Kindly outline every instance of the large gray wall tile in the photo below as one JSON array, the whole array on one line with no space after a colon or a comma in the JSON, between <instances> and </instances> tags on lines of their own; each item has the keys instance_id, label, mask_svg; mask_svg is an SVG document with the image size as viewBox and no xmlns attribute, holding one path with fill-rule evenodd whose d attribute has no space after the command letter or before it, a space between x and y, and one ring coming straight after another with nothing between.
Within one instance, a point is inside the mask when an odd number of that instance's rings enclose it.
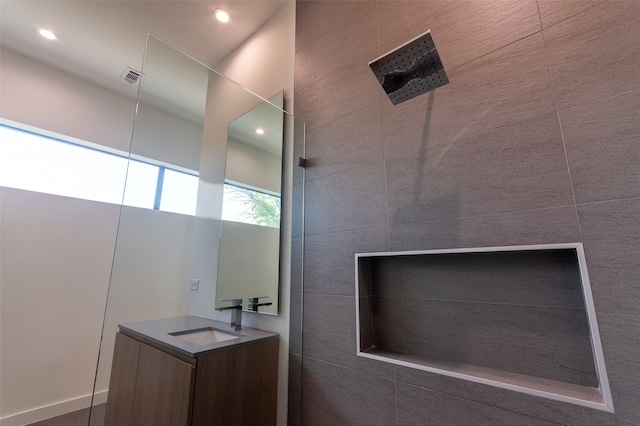
<instances>
[{"instance_id":1,"label":"large gray wall tile","mask_svg":"<svg viewBox=\"0 0 640 426\"><path fill-rule=\"evenodd\" d=\"M294 64L294 88L295 98L293 111L297 121L303 121L314 116L314 104L316 96L314 90L314 79L313 68L314 64L312 60L314 54L308 49L304 49L296 53ZM296 143L303 140L299 138L300 134L296 134Z\"/></svg>"},{"instance_id":2,"label":"large gray wall tile","mask_svg":"<svg viewBox=\"0 0 640 426\"><path fill-rule=\"evenodd\" d=\"M327 1L319 2L314 0L308 1L302 0L296 2L296 51L317 41L321 37L337 33L343 35L347 32L354 31L353 23L361 21L369 22L376 17L376 2L350 1Z\"/></svg>"},{"instance_id":3,"label":"large gray wall tile","mask_svg":"<svg viewBox=\"0 0 640 426\"><path fill-rule=\"evenodd\" d=\"M309 25L311 31L298 31L303 34L315 34L307 40L301 40L297 45L296 56L300 56L305 64L296 65L297 70L301 68L303 81L298 84L308 92L301 104L301 109L296 108L296 114L308 123L311 128L317 128L342 116L358 110L365 105L378 104L382 90L375 77L368 67L368 62L377 56L378 49L376 19L377 13L376 2L324 2L304 7L300 16L301 22L297 25ZM322 22L322 17L327 17L332 13L337 19L326 22L324 28L318 28L317 22ZM356 26L352 25L353 19L365 24ZM346 40L350 48L345 49ZM340 13L335 12L340 8Z\"/></svg>"},{"instance_id":4,"label":"large gray wall tile","mask_svg":"<svg viewBox=\"0 0 640 426\"><path fill-rule=\"evenodd\" d=\"M316 63L322 65L313 67L315 81L328 77L335 79L342 73L353 73L357 70L362 69L368 70L368 62L376 56L378 49L376 18L377 14L377 7L376 2L364 1L338 3L328 2L323 6L317 6L327 13L331 13L337 18L323 34L311 41L304 49L309 49L313 52ZM358 20L361 24L357 26L352 25L352 20ZM348 43L348 48L345 48L345 43ZM338 14L336 9L340 9Z\"/></svg>"},{"instance_id":5,"label":"large gray wall tile","mask_svg":"<svg viewBox=\"0 0 640 426\"><path fill-rule=\"evenodd\" d=\"M423 299L405 298L404 302L405 346L407 353L458 363L468 364L536 377L587 386L595 387L597 383L592 355L587 318L585 310L487 303L438 301Z\"/></svg>"},{"instance_id":6,"label":"large gray wall tile","mask_svg":"<svg viewBox=\"0 0 640 426\"><path fill-rule=\"evenodd\" d=\"M495 246L523 245L580 242L580 235L575 207L568 207L527 211L503 213L492 215L426 222L416 224L396 225L390 226L389 237L389 246L392 251Z\"/></svg>"},{"instance_id":7,"label":"large gray wall tile","mask_svg":"<svg viewBox=\"0 0 640 426\"><path fill-rule=\"evenodd\" d=\"M292 237L301 237L304 232L303 225L304 227L304 203L303 205L304 197L304 183L293 184L291 192L292 208L291 233Z\"/></svg>"},{"instance_id":8,"label":"large gray wall tile","mask_svg":"<svg viewBox=\"0 0 640 426\"><path fill-rule=\"evenodd\" d=\"M427 1L423 2L398 0L393 2L378 2L378 10L377 25L379 29L379 50L378 55L382 56L427 31L431 29L432 36L435 36L436 47L439 48L439 38L443 36L442 31L434 31L432 27L435 23L438 10L444 7L450 6L450 0L432 1ZM371 60L376 59L373 56Z\"/></svg>"},{"instance_id":9,"label":"large gray wall tile","mask_svg":"<svg viewBox=\"0 0 640 426\"><path fill-rule=\"evenodd\" d=\"M379 105L372 105L350 114L338 117L337 119L310 132L307 144L306 158L312 165L307 170L307 178L311 179L346 170L362 165L383 160L382 128L381 109Z\"/></svg>"},{"instance_id":10,"label":"large gray wall tile","mask_svg":"<svg viewBox=\"0 0 640 426\"><path fill-rule=\"evenodd\" d=\"M313 95L311 106L313 112L306 121L311 128L315 129L340 117L362 109L365 105L379 104L384 92L373 74L368 67L366 62L350 67L336 70L334 74L321 77L314 82Z\"/></svg>"},{"instance_id":11,"label":"large gray wall tile","mask_svg":"<svg viewBox=\"0 0 640 426\"><path fill-rule=\"evenodd\" d=\"M297 157L305 157L305 123L300 119L294 119L293 129L294 137L293 153L294 164L292 172L292 180L294 185L302 183L304 178L304 168L297 166Z\"/></svg>"},{"instance_id":12,"label":"large gray wall tile","mask_svg":"<svg viewBox=\"0 0 640 426\"><path fill-rule=\"evenodd\" d=\"M312 180L306 183L305 210L305 229L307 235L320 233L386 226L387 222L385 189L384 163L380 162L370 164L343 172Z\"/></svg>"},{"instance_id":13,"label":"large gray wall tile","mask_svg":"<svg viewBox=\"0 0 640 426\"><path fill-rule=\"evenodd\" d=\"M574 250L547 250L541 251L470 253L385 257L373 258L373 268L374 294L388 294L408 298L459 301L466 301L554 307L566 307L584 309L581 281L577 257Z\"/></svg>"},{"instance_id":14,"label":"large gray wall tile","mask_svg":"<svg viewBox=\"0 0 640 426\"><path fill-rule=\"evenodd\" d=\"M365 371L373 374L393 378L393 366L390 364L357 356L355 301L354 297L309 294L305 294L303 339L304 343L304 355L336 364Z\"/></svg>"},{"instance_id":15,"label":"large gray wall tile","mask_svg":"<svg viewBox=\"0 0 640 426\"><path fill-rule=\"evenodd\" d=\"M584 240L585 255L597 314L610 313L640 315L640 242L640 198L596 203L577 206Z\"/></svg>"},{"instance_id":16,"label":"large gray wall tile","mask_svg":"<svg viewBox=\"0 0 640 426\"><path fill-rule=\"evenodd\" d=\"M289 376L288 411L287 420L289 425L302 425L302 355L289 353Z\"/></svg>"},{"instance_id":17,"label":"large gray wall tile","mask_svg":"<svg viewBox=\"0 0 640 426\"><path fill-rule=\"evenodd\" d=\"M407 385L397 384L398 425L407 426L413 425L420 426L427 424L431 426L452 426L456 425L465 426L469 425L484 426L532 426L553 425L550 422L475 402L436 392Z\"/></svg>"},{"instance_id":18,"label":"large gray wall tile","mask_svg":"<svg viewBox=\"0 0 640 426\"><path fill-rule=\"evenodd\" d=\"M300 0L296 2L296 38L295 36L296 51L300 49L316 38L320 36L323 32L327 30L327 23L331 21L317 18L317 12L311 8L319 2Z\"/></svg>"},{"instance_id":19,"label":"large gray wall tile","mask_svg":"<svg viewBox=\"0 0 640 426\"><path fill-rule=\"evenodd\" d=\"M303 291L302 287L303 281L303 236L295 236L291 238L291 264L290 281L291 279L290 291L293 292L299 293Z\"/></svg>"},{"instance_id":20,"label":"large gray wall tile","mask_svg":"<svg viewBox=\"0 0 640 426\"><path fill-rule=\"evenodd\" d=\"M573 200L558 121L555 114L548 114L501 127L489 132L458 140L454 145L427 149L423 159L386 159L387 179L387 194L389 206L389 219L392 224L419 222L430 220L482 215L502 212L571 205Z\"/></svg>"},{"instance_id":21,"label":"large gray wall tile","mask_svg":"<svg viewBox=\"0 0 640 426\"><path fill-rule=\"evenodd\" d=\"M375 296L371 297L372 309L371 325L373 326L373 345L380 348L392 350L400 352L406 352L405 337L405 319L403 305L404 299L400 297L382 297Z\"/></svg>"},{"instance_id":22,"label":"large gray wall tile","mask_svg":"<svg viewBox=\"0 0 640 426\"><path fill-rule=\"evenodd\" d=\"M356 340L359 350L363 351L374 345L374 329L372 307L373 300L371 296L358 297L359 333L360 341Z\"/></svg>"},{"instance_id":23,"label":"large gray wall tile","mask_svg":"<svg viewBox=\"0 0 640 426\"><path fill-rule=\"evenodd\" d=\"M290 318L289 341L289 349L290 353L302 354L303 349L302 344L303 316L302 318L303 300L303 294L301 293L292 292L290 296Z\"/></svg>"},{"instance_id":24,"label":"large gray wall tile","mask_svg":"<svg viewBox=\"0 0 640 426\"><path fill-rule=\"evenodd\" d=\"M560 115L574 191L577 203L636 197L640 196L640 90L599 100L570 109L562 111Z\"/></svg>"},{"instance_id":25,"label":"large gray wall tile","mask_svg":"<svg viewBox=\"0 0 640 426\"><path fill-rule=\"evenodd\" d=\"M306 256L304 292L335 294L354 296L355 292L355 253L386 251L388 246L387 227L340 232L324 234L309 235L306 239Z\"/></svg>"},{"instance_id":26,"label":"large gray wall tile","mask_svg":"<svg viewBox=\"0 0 640 426\"><path fill-rule=\"evenodd\" d=\"M535 0L514 1L500 0L498 1L405 1L395 2L383 1L379 2L380 51L381 55L410 40L430 29L446 70L450 69L503 47L540 30L540 21Z\"/></svg>"},{"instance_id":27,"label":"large gray wall tile","mask_svg":"<svg viewBox=\"0 0 640 426\"><path fill-rule=\"evenodd\" d=\"M636 426L640 418L640 404L638 404L638 395L640 395L640 355L640 316L600 314L599 322L604 349L605 361L607 368L613 396L613 401L619 426Z\"/></svg>"},{"instance_id":28,"label":"large gray wall tile","mask_svg":"<svg viewBox=\"0 0 640 426\"><path fill-rule=\"evenodd\" d=\"M396 380L401 383L406 383L430 389L447 394L516 412L566 425L579 426L616 426L616 421L614 414L577 405L534 396L522 393L460 379L456 379L438 374L402 367L396 367Z\"/></svg>"},{"instance_id":29,"label":"large gray wall tile","mask_svg":"<svg viewBox=\"0 0 640 426\"><path fill-rule=\"evenodd\" d=\"M604 3L543 30L545 37L558 105L561 110L602 98L640 88L640 79L637 72L640 67L640 2L633 0L617 0Z\"/></svg>"},{"instance_id":30,"label":"large gray wall tile","mask_svg":"<svg viewBox=\"0 0 640 426\"><path fill-rule=\"evenodd\" d=\"M461 145L481 136L491 134L492 129L556 112L551 79L549 74L542 33L537 33L448 72L450 83L427 94L395 106L388 102L384 102L383 125L386 158L418 158L425 149L429 151L437 147L439 151L428 156L427 159L458 155L462 149ZM559 133L559 125L548 122L538 129L530 129L525 122L522 126L516 126L512 132L520 131L512 142L535 143L539 134Z\"/></svg>"},{"instance_id":31,"label":"large gray wall tile","mask_svg":"<svg viewBox=\"0 0 640 426\"><path fill-rule=\"evenodd\" d=\"M538 4L539 8L542 25L545 28L585 11L607 0L538 0Z\"/></svg>"},{"instance_id":32,"label":"large gray wall tile","mask_svg":"<svg viewBox=\"0 0 640 426\"><path fill-rule=\"evenodd\" d=\"M339 426L343 425L347 426L387 426L396 424L395 409L395 387L393 381L378 376L304 357L303 362L303 424L311 426Z\"/></svg>"}]
</instances>

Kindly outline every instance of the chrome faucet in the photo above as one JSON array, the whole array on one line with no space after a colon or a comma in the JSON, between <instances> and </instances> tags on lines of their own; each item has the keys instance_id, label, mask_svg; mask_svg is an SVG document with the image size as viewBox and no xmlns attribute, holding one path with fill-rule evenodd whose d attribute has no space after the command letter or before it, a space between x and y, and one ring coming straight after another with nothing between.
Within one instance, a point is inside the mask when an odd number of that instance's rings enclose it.
<instances>
[{"instance_id":1,"label":"chrome faucet","mask_svg":"<svg viewBox=\"0 0 640 426\"><path fill-rule=\"evenodd\" d=\"M268 298L268 296L264 296L262 297L252 297L248 298L249 302L248 310L255 312L258 312L258 307L261 306L268 306L273 304L270 302L263 303L259 303L259 299Z\"/></svg>"},{"instance_id":2,"label":"chrome faucet","mask_svg":"<svg viewBox=\"0 0 640 426\"><path fill-rule=\"evenodd\" d=\"M241 331L242 309L242 299L226 299L222 300L219 300L219 302L232 302L234 305L227 307L220 307L216 306L214 310L221 311L228 310L232 310L231 314L230 329L237 331Z\"/></svg>"}]
</instances>

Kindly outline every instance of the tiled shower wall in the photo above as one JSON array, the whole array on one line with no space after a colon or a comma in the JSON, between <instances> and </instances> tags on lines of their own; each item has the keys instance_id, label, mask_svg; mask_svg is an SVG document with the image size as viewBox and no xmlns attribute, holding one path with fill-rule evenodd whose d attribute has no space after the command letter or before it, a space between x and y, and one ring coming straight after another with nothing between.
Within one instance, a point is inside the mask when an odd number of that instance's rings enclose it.
<instances>
[{"instance_id":1,"label":"tiled shower wall","mask_svg":"<svg viewBox=\"0 0 640 426\"><path fill-rule=\"evenodd\" d=\"M297 1L295 116L306 122L306 175L295 171L293 249L304 247L304 257L292 273L289 418L291 425L540 425L555 424L596 425L640 425L640 201L640 2L633 0L590 1L556 0L436 1ZM365 252L558 243L583 242L615 409L613 414L356 357L354 281L354 252ZM369 69L367 63L430 28L450 81L449 85L393 107ZM300 222L304 205L304 233Z\"/></svg>"}]
</instances>

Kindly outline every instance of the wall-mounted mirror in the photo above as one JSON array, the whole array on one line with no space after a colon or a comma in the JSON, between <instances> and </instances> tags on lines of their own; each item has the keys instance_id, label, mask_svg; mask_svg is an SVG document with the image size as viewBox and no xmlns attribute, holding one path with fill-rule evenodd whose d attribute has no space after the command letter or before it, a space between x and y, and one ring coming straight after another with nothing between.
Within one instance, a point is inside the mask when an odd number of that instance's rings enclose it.
<instances>
[{"instance_id":1,"label":"wall-mounted mirror","mask_svg":"<svg viewBox=\"0 0 640 426\"><path fill-rule=\"evenodd\" d=\"M218 306L228 306L223 300L243 299L243 310L271 314L278 314L280 258L280 243L283 131L283 93L282 91L229 123L228 130L225 178L216 297Z\"/></svg>"}]
</instances>

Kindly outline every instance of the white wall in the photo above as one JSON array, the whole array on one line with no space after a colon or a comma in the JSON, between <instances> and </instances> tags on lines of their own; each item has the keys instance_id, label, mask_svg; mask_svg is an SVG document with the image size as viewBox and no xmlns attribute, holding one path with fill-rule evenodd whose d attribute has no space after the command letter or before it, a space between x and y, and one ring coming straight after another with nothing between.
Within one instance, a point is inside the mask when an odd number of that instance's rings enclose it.
<instances>
[{"instance_id":1,"label":"white wall","mask_svg":"<svg viewBox=\"0 0 640 426\"><path fill-rule=\"evenodd\" d=\"M118 324L130 322L181 316L186 314L190 255L193 230L193 216L184 215L129 207L123 207L120 219L107 305L96 388L97 392L107 391L108 387L113 351Z\"/></svg>"},{"instance_id":2,"label":"white wall","mask_svg":"<svg viewBox=\"0 0 640 426\"><path fill-rule=\"evenodd\" d=\"M17 190L2 188L0 195L0 213L2 220L0 231L0 402L0 417L3 426L22 424L62 412L85 406L92 389L119 211L119 206ZM0 52L0 117L121 150L128 151L136 100L122 97L2 48Z\"/></svg>"},{"instance_id":3,"label":"white wall","mask_svg":"<svg viewBox=\"0 0 640 426\"><path fill-rule=\"evenodd\" d=\"M128 153L135 111L135 90L130 99L119 95L61 71L20 55L7 49L0 48L0 117L109 147Z\"/></svg>"},{"instance_id":4,"label":"white wall","mask_svg":"<svg viewBox=\"0 0 640 426\"><path fill-rule=\"evenodd\" d=\"M85 407L89 404L92 391L120 211L120 206L12 189L0 188L0 421L3 426L21 425ZM122 213L112 289L105 333L105 342L99 378L109 377L111 344L109 338L115 331L115 323L184 314L186 310L186 293L193 217L126 207ZM1 116L8 119L128 152L134 118L135 100L120 96L4 49L0 61ZM102 380L97 390L106 389ZM192 166L193 162L184 161L184 166Z\"/></svg>"},{"instance_id":5,"label":"white wall","mask_svg":"<svg viewBox=\"0 0 640 426\"><path fill-rule=\"evenodd\" d=\"M195 123L165 112L146 104L141 104L138 109L135 125L133 141L131 148L131 153L169 164L186 168L193 171L199 170L201 144L202 140L202 124Z\"/></svg>"},{"instance_id":6,"label":"white wall","mask_svg":"<svg viewBox=\"0 0 640 426\"><path fill-rule=\"evenodd\" d=\"M281 182L282 158L266 152L229 137L227 148L226 161L226 178L235 182L270 191L279 194L281 190Z\"/></svg>"},{"instance_id":7,"label":"white wall","mask_svg":"<svg viewBox=\"0 0 640 426\"><path fill-rule=\"evenodd\" d=\"M0 338L1 344L0 387L2 426L19 425L70 408L86 406L93 384L105 302L118 217L119 206L108 204L0 187L1 220L0 225Z\"/></svg>"}]
</instances>

